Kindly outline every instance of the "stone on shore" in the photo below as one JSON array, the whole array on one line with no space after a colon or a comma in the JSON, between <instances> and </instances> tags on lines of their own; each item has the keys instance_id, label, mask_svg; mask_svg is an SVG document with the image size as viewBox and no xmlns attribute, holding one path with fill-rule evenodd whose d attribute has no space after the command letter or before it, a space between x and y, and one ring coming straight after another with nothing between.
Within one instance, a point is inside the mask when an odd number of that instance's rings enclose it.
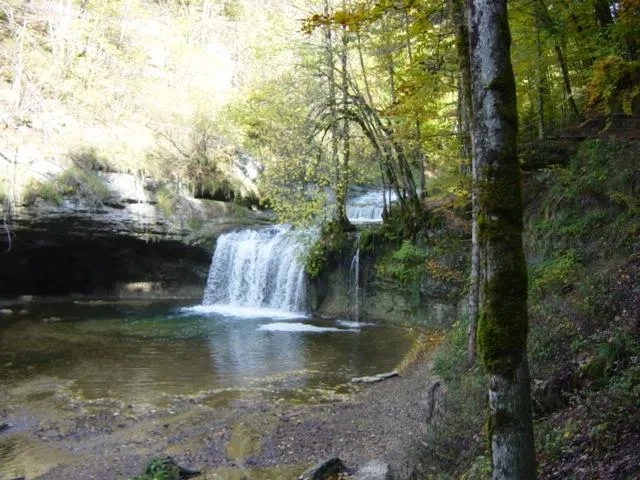
<instances>
[{"instance_id":1,"label":"stone on shore","mask_svg":"<svg viewBox=\"0 0 640 480\"><path fill-rule=\"evenodd\" d=\"M331 457L315 465L303 473L298 478L298 480L327 480L332 476L344 471L345 467L342 461L337 457Z\"/></svg>"}]
</instances>

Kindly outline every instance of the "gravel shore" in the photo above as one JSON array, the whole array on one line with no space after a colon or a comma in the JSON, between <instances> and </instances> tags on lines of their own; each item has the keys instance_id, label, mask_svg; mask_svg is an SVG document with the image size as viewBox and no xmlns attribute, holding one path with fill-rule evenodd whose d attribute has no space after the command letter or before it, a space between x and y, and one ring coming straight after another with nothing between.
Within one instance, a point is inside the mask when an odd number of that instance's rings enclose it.
<instances>
[{"instance_id":1,"label":"gravel shore","mask_svg":"<svg viewBox=\"0 0 640 480\"><path fill-rule=\"evenodd\" d=\"M230 390L204 393L194 397L173 398L161 408L144 405L124 405L113 400L83 401L59 395L55 397L57 415L50 416L51 410L32 408L26 412L19 406L9 406L0 412L14 427L0 437L1 444L14 447L22 471L8 472L3 478L23 475L26 479L69 480L117 480L129 478L140 472L151 457L171 455L180 465L203 472L201 479L292 479L309 466L332 456L339 456L351 472L372 460L387 462L397 478L406 478L416 460L417 447L424 439L431 408L431 373L428 359L422 359L405 368L401 376L362 386L346 385L330 391L288 391L272 381L267 388L244 391Z\"/></svg>"}]
</instances>

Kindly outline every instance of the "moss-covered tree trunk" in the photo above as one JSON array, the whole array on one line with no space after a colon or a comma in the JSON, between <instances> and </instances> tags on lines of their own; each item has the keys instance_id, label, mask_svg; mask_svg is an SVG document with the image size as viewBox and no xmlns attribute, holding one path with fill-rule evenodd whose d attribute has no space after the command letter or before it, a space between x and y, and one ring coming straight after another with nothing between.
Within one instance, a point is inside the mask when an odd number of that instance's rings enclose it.
<instances>
[{"instance_id":1,"label":"moss-covered tree trunk","mask_svg":"<svg viewBox=\"0 0 640 480\"><path fill-rule=\"evenodd\" d=\"M470 0L470 40L473 110L474 118L472 128L474 173L478 192L477 228L480 252L481 306L478 334L479 355L490 376L487 430L492 452L493 479L513 479L526 480L535 478L535 462L527 353L527 274L522 242L522 206L520 170L517 155L517 114L515 84L510 57L510 38L506 0Z\"/></svg>"}]
</instances>

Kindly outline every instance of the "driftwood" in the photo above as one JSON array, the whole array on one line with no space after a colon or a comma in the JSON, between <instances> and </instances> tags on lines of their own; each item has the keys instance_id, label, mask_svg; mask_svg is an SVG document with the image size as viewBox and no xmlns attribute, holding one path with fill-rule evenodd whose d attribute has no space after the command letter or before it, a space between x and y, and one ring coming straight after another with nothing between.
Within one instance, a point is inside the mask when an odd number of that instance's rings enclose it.
<instances>
[{"instance_id":1,"label":"driftwood","mask_svg":"<svg viewBox=\"0 0 640 480\"><path fill-rule=\"evenodd\" d=\"M376 383L385 380L389 378L398 377L399 373L394 370L394 371L371 376L358 377L351 379L351 383L357 384L361 384Z\"/></svg>"}]
</instances>

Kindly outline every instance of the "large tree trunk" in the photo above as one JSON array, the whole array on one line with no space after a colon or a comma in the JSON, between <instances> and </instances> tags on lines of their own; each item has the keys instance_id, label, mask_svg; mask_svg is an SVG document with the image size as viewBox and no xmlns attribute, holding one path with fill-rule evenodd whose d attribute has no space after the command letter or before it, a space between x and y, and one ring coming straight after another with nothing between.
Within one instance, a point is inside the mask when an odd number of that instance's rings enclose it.
<instances>
[{"instance_id":1,"label":"large tree trunk","mask_svg":"<svg viewBox=\"0 0 640 480\"><path fill-rule=\"evenodd\" d=\"M522 207L520 170L517 155L517 113L515 83L510 57L510 39L506 0L471 0L470 27L471 74L474 119L472 128L473 158L478 194L477 228L480 252L481 298L481 311L478 332L479 355L490 376L488 434L492 452L493 479L511 479L526 480L535 478L535 463L529 379L526 348L528 324L527 313L527 273L522 241Z\"/></svg>"}]
</instances>

